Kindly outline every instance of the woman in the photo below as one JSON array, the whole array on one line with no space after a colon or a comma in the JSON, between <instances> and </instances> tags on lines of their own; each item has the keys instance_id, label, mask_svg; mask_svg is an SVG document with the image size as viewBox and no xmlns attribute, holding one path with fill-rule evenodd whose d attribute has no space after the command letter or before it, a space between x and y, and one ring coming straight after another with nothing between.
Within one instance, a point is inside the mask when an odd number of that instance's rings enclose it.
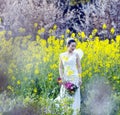
<instances>
[{"instance_id":1,"label":"woman","mask_svg":"<svg viewBox=\"0 0 120 115\"><path fill-rule=\"evenodd\" d=\"M81 58L78 53L75 52L76 45L76 41L72 38L68 38L67 41L67 51L63 53L60 54L59 69L59 73L62 80L63 81L65 82L68 81L75 84L78 88L75 93L76 94L72 95L73 101L72 107L74 111L73 114L73 115L77 115L77 114L80 110L80 85L82 84L81 73L81 67L80 60ZM68 97L70 96L71 97L66 91L65 87L66 86L62 85L60 91L60 97L59 95L60 99L61 99L68 96Z\"/></svg>"}]
</instances>

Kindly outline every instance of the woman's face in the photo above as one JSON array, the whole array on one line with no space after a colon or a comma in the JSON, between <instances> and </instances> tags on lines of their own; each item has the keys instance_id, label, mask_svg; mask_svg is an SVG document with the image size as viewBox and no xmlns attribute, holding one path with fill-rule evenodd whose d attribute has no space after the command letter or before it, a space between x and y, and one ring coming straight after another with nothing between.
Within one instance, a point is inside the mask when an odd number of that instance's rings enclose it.
<instances>
[{"instance_id":1,"label":"woman's face","mask_svg":"<svg viewBox=\"0 0 120 115\"><path fill-rule=\"evenodd\" d=\"M68 50L71 52L73 52L74 51L76 47L76 43L74 42L70 43L70 45L68 46Z\"/></svg>"}]
</instances>

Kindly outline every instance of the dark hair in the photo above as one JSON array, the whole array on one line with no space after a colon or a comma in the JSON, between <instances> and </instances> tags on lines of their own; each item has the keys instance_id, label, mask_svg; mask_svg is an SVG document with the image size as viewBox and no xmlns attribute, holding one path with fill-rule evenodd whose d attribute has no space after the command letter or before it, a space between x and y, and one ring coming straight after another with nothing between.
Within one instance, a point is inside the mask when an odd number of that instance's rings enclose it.
<instances>
[{"instance_id":1,"label":"dark hair","mask_svg":"<svg viewBox=\"0 0 120 115\"><path fill-rule=\"evenodd\" d=\"M68 47L72 42L74 42L76 43L76 41L72 39L73 40L69 40L67 44Z\"/></svg>"}]
</instances>

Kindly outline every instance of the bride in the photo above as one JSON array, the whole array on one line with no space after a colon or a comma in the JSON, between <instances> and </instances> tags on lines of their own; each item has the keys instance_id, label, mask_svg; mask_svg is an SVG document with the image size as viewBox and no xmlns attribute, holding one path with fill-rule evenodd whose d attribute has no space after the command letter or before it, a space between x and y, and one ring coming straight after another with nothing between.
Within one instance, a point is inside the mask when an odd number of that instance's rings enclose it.
<instances>
[{"instance_id":1,"label":"bride","mask_svg":"<svg viewBox=\"0 0 120 115\"><path fill-rule=\"evenodd\" d=\"M69 81L69 82L74 84L78 87L76 91L75 90L75 94L71 96L72 95L69 95L66 91L66 89L64 85L61 85L60 92L59 96L55 99L58 100L59 100L65 97L72 97L73 101L72 106L73 111L73 115L77 115L80 111L80 105L81 101L80 92L80 85L82 84L81 71L81 66L80 61L83 55L83 54L82 50L78 49L79 50L75 49L76 47L76 41L72 38L68 38L67 41L67 51L60 54L59 60L60 58L59 65L59 71L60 77L64 82Z\"/></svg>"}]
</instances>

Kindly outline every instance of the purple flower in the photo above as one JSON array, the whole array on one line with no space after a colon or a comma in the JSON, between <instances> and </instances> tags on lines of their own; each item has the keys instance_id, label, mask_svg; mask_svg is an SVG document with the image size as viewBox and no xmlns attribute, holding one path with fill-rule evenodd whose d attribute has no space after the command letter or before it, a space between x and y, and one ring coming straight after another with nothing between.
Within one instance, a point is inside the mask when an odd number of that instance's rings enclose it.
<instances>
[{"instance_id":1,"label":"purple flower","mask_svg":"<svg viewBox=\"0 0 120 115\"><path fill-rule=\"evenodd\" d=\"M65 85L65 88L70 89L70 88L72 85L72 83L68 82L67 82L63 85Z\"/></svg>"},{"instance_id":2,"label":"purple flower","mask_svg":"<svg viewBox=\"0 0 120 115\"><path fill-rule=\"evenodd\" d=\"M70 82L66 82L64 85L70 95L73 95L77 89L78 87L74 84Z\"/></svg>"}]
</instances>

